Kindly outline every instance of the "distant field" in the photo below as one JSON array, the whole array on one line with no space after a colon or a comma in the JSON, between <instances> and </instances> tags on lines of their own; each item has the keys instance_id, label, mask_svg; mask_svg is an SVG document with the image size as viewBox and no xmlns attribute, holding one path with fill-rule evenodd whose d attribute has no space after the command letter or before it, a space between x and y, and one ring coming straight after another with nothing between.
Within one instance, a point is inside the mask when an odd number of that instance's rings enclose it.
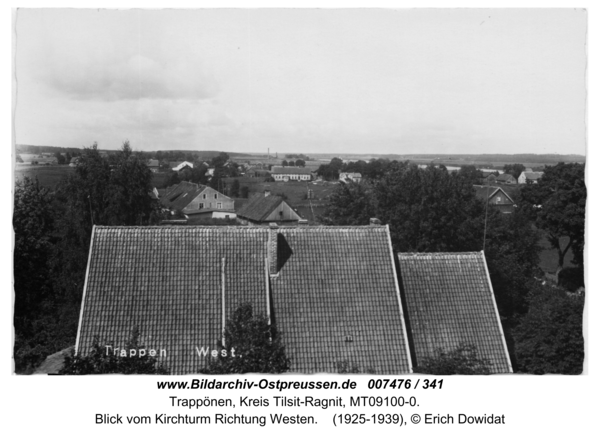
<instances>
[{"instance_id":1,"label":"distant field","mask_svg":"<svg viewBox=\"0 0 600 435\"><path fill-rule=\"evenodd\" d=\"M61 180L74 170L74 168L64 165L42 166L44 165L16 165L15 170L15 181L23 179L26 176L32 178L37 177L41 186L54 190Z\"/></svg>"}]
</instances>

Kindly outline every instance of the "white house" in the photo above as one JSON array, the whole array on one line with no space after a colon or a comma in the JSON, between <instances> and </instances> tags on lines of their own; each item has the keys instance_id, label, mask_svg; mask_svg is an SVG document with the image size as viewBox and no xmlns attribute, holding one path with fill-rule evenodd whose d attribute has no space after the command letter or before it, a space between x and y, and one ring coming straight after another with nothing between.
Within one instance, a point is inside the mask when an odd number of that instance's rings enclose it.
<instances>
[{"instance_id":1,"label":"white house","mask_svg":"<svg viewBox=\"0 0 600 435\"><path fill-rule=\"evenodd\" d=\"M275 181L311 181L312 177L311 169L307 168L290 166L273 166L271 171L271 175Z\"/></svg>"},{"instance_id":2,"label":"white house","mask_svg":"<svg viewBox=\"0 0 600 435\"><path fill-rule=\"evenodd\" d=\"M346 173L342 172L339 176L339 181L344 183L348 183L350 181L355 182L357 183L361 181L362 177L360 173Z\"/></svg>"},{"instance_id":3,"label":"white house","mask_svg":"<svg viewBox=\"0 0 600 435\"><path fill-rule=\"evenodd\" d=\"M174 162L170 164L172 170L175 171L179 171L185 168L186 167L190 167L188 168L193 169L193 163L187 162L188 161L185 161L181 162Z\"/></svg>"},{"instance_id":4,"label":"white house","mask_svg":"<svg viewBox=\"0 0 600 435\"><path fill-rule=\"evenodd\" d=\"M518 179L518 183L521 184L526 184L528 181L534 184L537 184L539 179L543 176L543 172L522 172Z\"/></svg>"}]
</instances>

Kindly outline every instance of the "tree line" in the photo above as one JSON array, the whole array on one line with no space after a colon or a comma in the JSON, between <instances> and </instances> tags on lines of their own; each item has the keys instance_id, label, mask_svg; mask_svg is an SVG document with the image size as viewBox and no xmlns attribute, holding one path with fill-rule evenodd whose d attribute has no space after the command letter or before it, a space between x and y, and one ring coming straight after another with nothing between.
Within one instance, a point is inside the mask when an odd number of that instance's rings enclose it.
<instances>
[{"instance_id":1,"label":"tree line","mask_svg":"<svg viewBox=\"0 0 600 435\"><path fill-rule=\"evenodd\" d=\"M583 361L582 317L584 298L582 294L568 291L582 286L586 191L584 180L584 165L573 163L545 167L544 175L538 183L525 185L516 198L517 206L512 214L502 214L476 197L473 182L478 176L472 169L450 172L443 167L430 166L423 168L407 162L383 161L387 169L383 175L369 178L361 183L340 184L330 198L329 204L320 221L329 225L368 225L370 218L376 217L389 226L394 249L399 252L453 252L484 251L513 365L520 371L532 373L581 373ZM540 238L546 238L559 251L558 284L549 284L539 266ZM570 248L574 254L575 269L568 280L561 279L564 257ZM332 161L329 167L349 168L341 163ZM560 245L560 239L569 239L567 246ZM578 284L571 285L573 275Z\"/></svg>"},{"instance_id":2,"label":"tree line","mask_svg":"<svg viewBox=\"0 0 600 435\"><path fill-rule=\"evenodd\" d=\"M14 350L15 370L18 374L31 372L48 355L72 345L75 340L91 235L93 225L146 225L156 223L162 219L160 208L150 195L152 175L145 162L132 152L126 142L112 163L100 155L96 145L83 150L74 171L66 176L54 193L40 186L38 180L26 177L15 185L13 224L15 235L14 260L14 281L15 303L14 315L15 341Z\"/></svg>"}]
</instances>

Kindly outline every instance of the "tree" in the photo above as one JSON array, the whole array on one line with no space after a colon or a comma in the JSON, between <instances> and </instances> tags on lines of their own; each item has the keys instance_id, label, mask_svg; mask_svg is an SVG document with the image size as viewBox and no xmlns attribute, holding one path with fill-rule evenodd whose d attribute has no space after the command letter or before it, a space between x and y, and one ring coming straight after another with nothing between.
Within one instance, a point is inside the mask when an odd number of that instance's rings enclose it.
<instances>
[{"instance_id":1,"label":"tree","mask_svg":"<svg viewBox=\"0 0 600 435\"><path fill-rule=\"evenodd\" d=\"M283 160L281 164L281 166L285 167L289 165L288 164L287 160Z\"/></svg>"},{"instance_id":2,"label":"tree","mask_svg":"<svg viewBox=\"0 0 600 435\"><path fill-rule=\"evenodd\" d=\"M489 360L478 357L476 346L469 344L462 343L455 349L450 351L446 351L440 348L435 351L435 356L424 358L423 363L414 368L414 373L419 373L435 375L452 375L456 374L467 375L483 375L491 373L491 364Z\"/></svg>"},{"instance_id":3,"label":"tree","mask_svg":"<svg viewBox=\"0 0 600 435\"><path fill-rule=\"evenodd\" d=\"M506 215L496 212L488 212L485 254L497 304L505 330L510 329L517 317L527 312L529 294L533 277L539 274L539 244L540 232L533 228L523 208L517 208L513 213Z\"/></svg>"},{"instance_id":4,"label":"tree","mask_svg":"<svg viewBox=\"0 0 600 435\"><path fill-rule=\"evenodd\" d=\"M121 356L120 351L114 352L115 347L111 344L100 343L98 339L95 339L89 354L85 356L77 355L73 353L65 358L64 366L58 374L69 375L108 374L169 374L169 370L163 365L140 343L138 330L134 328L129 339L122 350L126 356Z\"/></svg>"},{"instance_id":5,"label":"tree","mask_svg":"<svg viewBox=\"0 0 600 435\"><path fill-rule=\"evenodd\" d=\"M503 169L504 173L512 175L515 179L518 179L521 173L526 169L524 165L520 164L516 163L518 164L506 164Z\"/></svg>"},{"instance_id":6,"label":"tree","mask_svg":"<svg viewBox=\"0 0 600 435\"><path fill-rule=\"evenodd\" d=\"M340 183L335 190L329 197L329 204L324 213L319 218L321 222L327 225L368 225L370 218L375 217L372 188L366 183Z\"/></svg>"},{"instance_id":7,"label":"tree","mask_svg":"<svg viewBox=\"0 0 600 435\"><path fill-rule=\"evenodd\" d=\"M231 197L239 197L240 193L240 184L239 180L235 179L232 184L231 189Z\"/></svg>"},{"instance_id":8,"label":"tree","mask_svg":"<svg viewBox=\"0 0 600 435\"><path fill-rule=\"evenodd\" d=\"M217 156L212 159L211 163L212 167L218 168L222 167L228 162L230 158L228 154L224 152L220 152Z\"/></svg>"},{"instance_id":9,"label":"tree","mask_svg":"<svg viewBox=\"0 0 600 435\"><path fill-rule=\"evenodd\" d=\"M145 163L132 153L129 143L125 142L118 156L117 166L111 170L109 179L110 187L106 193L108 195L107 222L113 225L140 225L150 222L157 211L157 204L151 200L149 193L152 189L152 173Z\"/></svg>"},{"instance_id":10,"label":"tree","mask_svg":"<svg viewBox=\"0 0 600 435\"><path fill-rule=\"evenodd\" d=\"M249 196L249 187L247 186L242 186L240 190L240 197L243 198L248 198Z\"/></svg>"},{"instance_id":11,"label":"tree","mask_svg":"<svg viewBox=\"0 0 600 435\"><path fill-rule=\"evenodd\" d=\"M394 168L375 184L374 195L377 206L376 215L384 223L389 224L394 247L401 252L449 252L481 250L483 237L483 203L476 198L474 190L470 181L442 169L432 166L422 169L413 164L405 163Z\"/></svg>"},{"instance_id":12,"label":"tree","mask_svg":"<svg viewBox=\"0 0 600 435\"><path fill-rule=\"evenodd\" d=\"M569 294L561 288L537 283L531 294L529 304L529 310L519 323L513 333L516 343L515 349L518 367L519 371L536 374L552 373L569 374L579 374L583 371L584 351L584 342L582 330L583 313L585 298L584 293L578 294Z\"/></svg>"},{"instance_id":13,"label":"tree","mask_svg":"<svg viewBox=\"0 0 600 435\"><path fill-rule=\"evenodd\" d=\"M14 311L15 345L14 350L15 366L16 372L24 372L38 364L44 356L39 342L35 340L35 335L43 329L41 321L45 301L52 296L51 277L48 259L52 251L52 242L51 235L54 229L54 215L52 207L52 195L47 189L40 187L38 180L25 177L15 183L13 227L15 233L14 250Z\"/></svg>"},{"instance_id":14,"label":"tree","mask_svg":"<svg viewBox=\"0 0 600 435\"><path fill-rule=\"evenodd\" d=\"M337 374L356 374L363 373L374 374L376 373L374 369L370 367L364 369L356 363L345 360L339 361L335 364Z\"/></svg>"},{"instance_id":15,"label":"tree","mask_svg":"<svg viewBox=\"0 0 600 435\"><path fill-rule=\"evenodd\" d=\"M295 165L298 167L305 167L306 162L305 161L301 159L297 159L295 162Z\"/></svg>"},{"instance_id":16,"label":"tree","mask_svg":"<svg viewBox=\"0 0 600 435\"><path fill-rule=\"evenodd\" d=\"M261 315L254 315L251 305L246 303L241 305L233 314L226 326L221 350L225 350L226 356L219 352L219 357L211 359L207 368L201 372L208 374L245 373L282 373L288 371L290 367L290 361L285 354L285 349L275 325L271 325L266 317Z\"/></svg>"},{"instance_id":17,"label":"tree","mask_svg":"<svg viewBox=\"0 0 600 435\"><path fill-rule=\"evenodd\" d=\"M523 201L523 205L535 221L537 227L544 231L552 247L558 250L559 259L556 273L558 277L563 268L565 256L569 249L573 249L574 261L580 265L583 265L583 257L585 226L586 191L585 180L585 166L577 163L560 163L554 166L546 166L543 175L537 184L530 184L523 187L521 194ZM563 238L568 238L568 242L560 243Z\"/></svg>"},{"instance_id":18,"label":"tree","mask_svg":"<svg viewBox=\"0 0 600 435\"><path fill-rule=\"evenodd\" d=\"M57 164L62 165L66 163L67 163L66 160L65 156L61 153L56 151L55 156L57 159Z\"/></svg>"},{"instance_id":19,"label":"tree","mask_svg":"<svg viewBox=\"0 0 600 435\"><path fill-rule=\"evenodd\" d=\"M469 182L474 185L476 184L480 184L481 180L484 176L483 172L475 167L474 165L463 165L458 172L458 176L465 178Z\"/></svg>"},{"instance_id":20,"label":"tree","mask_svg":"<svg viewBox=\"0 0 600 435\"><path fill-rule=\"evenodd\" d=\"M14 266L15 292L15 318L18 319L36 306L47 287L48 275L47 259L51 248L50 235L53 231L54 221L52 207L52 195L47 189L40 187L38 179L25 178L16 182L14 200L13 228L15 233Z\"/></svg>"}]
</instances>

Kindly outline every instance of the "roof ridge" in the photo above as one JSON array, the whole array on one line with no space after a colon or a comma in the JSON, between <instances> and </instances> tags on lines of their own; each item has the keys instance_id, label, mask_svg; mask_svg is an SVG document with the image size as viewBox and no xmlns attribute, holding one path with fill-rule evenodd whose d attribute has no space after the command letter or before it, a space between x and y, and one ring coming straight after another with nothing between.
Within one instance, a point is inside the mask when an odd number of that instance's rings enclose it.
<instances>
[{"instance_id":1,"label":"roof ridge","mask_svg":"<svg viewBox=\"0 0 600 435\"><path fill-rule=\"evenodd\" d=\"M221 230L221 231L234 229L245 230L266 230L270 228L266 226L223 225L217 226L213 225L176 226L157 225L151 226L119 226L95 225L95 229L109 229L120 230L141 229L154 230L158 229L171 231L176 230L189 230L208 229ZM372 225L352 226L334 226L317 225L313 226L278 226L277 229L305 231L324 230L335 230L339 229L348 230L356 230L385 231L387 225L380 225L376 226Z\"/></svg>"},{"instance_id":2,"label":"roof ridge","mask_svg":"<svg viewBox=\"0 0 600 435\"><path fill-rule=\"evenodd\" d=\"M462 252L432 252L431 253L427 252L398 252L398 255L413 256L440 256L449 255L453 256L464 255L481 255L482 251L468 251Z\"/></svg>"}]
</instances>

